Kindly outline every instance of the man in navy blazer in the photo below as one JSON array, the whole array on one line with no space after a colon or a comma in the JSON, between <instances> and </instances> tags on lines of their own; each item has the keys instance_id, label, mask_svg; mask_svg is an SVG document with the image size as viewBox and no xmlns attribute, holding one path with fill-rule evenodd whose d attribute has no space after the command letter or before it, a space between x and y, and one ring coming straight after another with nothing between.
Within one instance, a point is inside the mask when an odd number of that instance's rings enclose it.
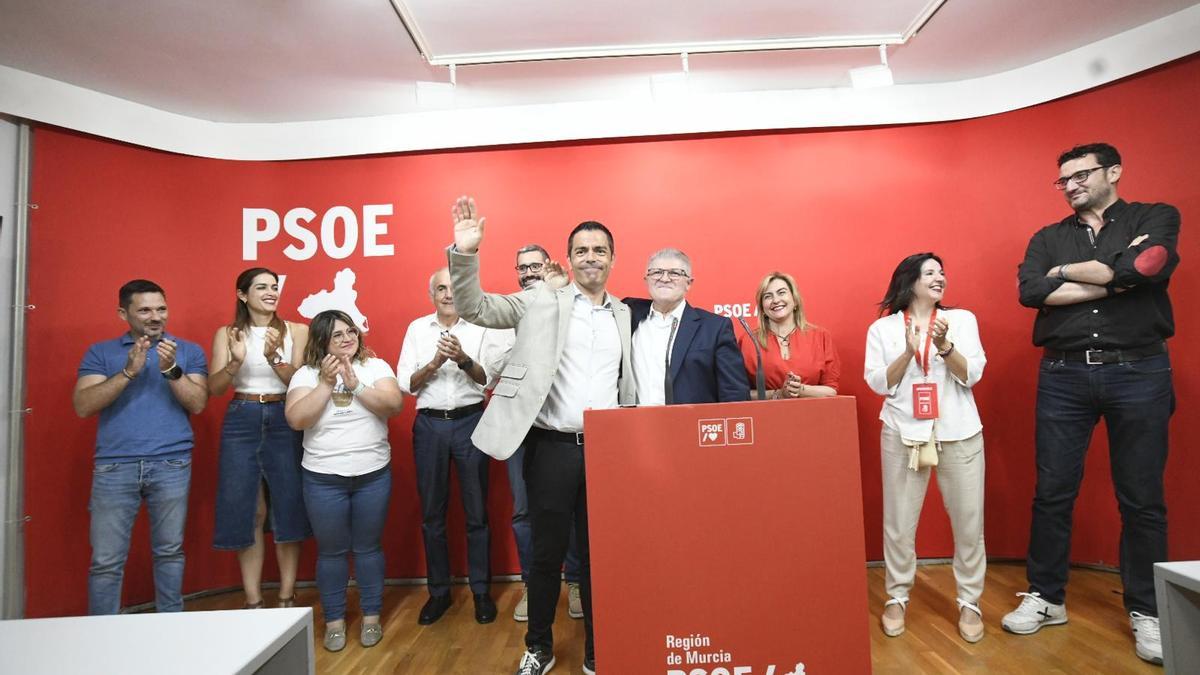
<instances>
[{"instance_id":1,"label":"man in navy blazer","mask_svg":"<svg viewBox=\"0 0 1200 675\"><path fill-rule=\"evenodd\" d=\"M685 299L693 280L690 259L681 250L667 248L654 253L648 261L645 278L650 299L627 298L623 301L630 307L634 333L632 341L634 377L636 381L639 405L728 402L748 400L749 393L743 359L736 342L731 322L727 318L690 306Z\"/></svg>"}]
</instances>

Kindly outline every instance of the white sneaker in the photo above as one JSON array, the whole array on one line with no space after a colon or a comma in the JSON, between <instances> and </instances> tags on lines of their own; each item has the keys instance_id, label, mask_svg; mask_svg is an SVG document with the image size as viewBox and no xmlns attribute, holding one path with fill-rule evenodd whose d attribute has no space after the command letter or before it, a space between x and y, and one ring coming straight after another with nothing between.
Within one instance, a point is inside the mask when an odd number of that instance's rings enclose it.
<instances>
[{"instance_id":1,"label":"white sneaker","mask_svg":"<svg viewBox=\"0 0 1200 675\"><path fill-rule=\"evenodd\" d=\"M1131 612L1129 616L1135 639L1135 650L1138 657L1148 662L1161 665L1163 661L1159 619L1136 612Z\"/></svg>"},{"instance_id":2,"label":"white sneaker","mask_svg":"<svg viewBox=\"0 0 1200 675\"><path fill-rule=\"evenodd\" d=\"M1019 607L1005 616L1001 622L1004 629L1016 634L1033 634L1045 626L1063 624L1067 623L1067 617L1064 604L1055 604L1047 602L1040 597L1040 593L1017 593L1016 596L1024 596Z\"/></svg>"},{"instance_id":3,"label":"white sneaker","mask_svg":"<svg viewBox=\"0 0 1200 675\"><path fill-rule=\"evenodd\" d=\"M580 584L568 582L568 614L571 619L581 619L584 615L581 598Z\"/></svg>"},{"instance_id":4,"label":"white sneaker","mask_svg":"<svg viewBox=\"0 0 1200 675\"><path fill-rule=\"evenodd\" d=\"M527 586L524 586L521 598L514 609L513 619L518 622L528 622L528 590Z\"/></svg>"}]
</instances>

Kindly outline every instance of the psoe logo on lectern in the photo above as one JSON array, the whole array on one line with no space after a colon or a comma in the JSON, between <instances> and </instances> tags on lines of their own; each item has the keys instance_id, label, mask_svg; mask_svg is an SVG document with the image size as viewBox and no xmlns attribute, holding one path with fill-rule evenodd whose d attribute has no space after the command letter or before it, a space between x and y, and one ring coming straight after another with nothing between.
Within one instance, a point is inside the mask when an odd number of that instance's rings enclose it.
<instances>
[{"instance_id":1,"label":"psoe logo on lectern","mask_svg":"<svg viewBox=\"0 0 1200 675\"><path fill-rule=\"evenodd\" d=\"M724 446L728 444L727 429L726 419L702 419L698 421L699 441L699 446L704 447L709 447Z\"/></svg>"},{"instance_id":2,"label":"psoe logo on lectern","mask_svg":"<svg viewBox=\"0 0 1200 675\"><path fill-rule=\"evenodd\" d=\"M753 418L749 417L743 417L739 418L726 418L726 425L729 431L729 445L752 445L754 442L754 431Z\"/></svg>"}]
</instances>

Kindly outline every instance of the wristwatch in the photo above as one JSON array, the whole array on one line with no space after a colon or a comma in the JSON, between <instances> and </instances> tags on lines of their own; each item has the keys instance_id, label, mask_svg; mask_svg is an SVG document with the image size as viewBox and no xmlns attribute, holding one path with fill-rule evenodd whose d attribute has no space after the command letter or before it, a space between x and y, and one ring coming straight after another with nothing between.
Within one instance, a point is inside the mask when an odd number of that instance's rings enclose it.
<instances>
[{"instance_id":1,"label":"wristwatch","mask_svg":"<svg viewBox=\"0 0 1200 675\"><path fill-rule=\"evenodd\" d=\"M168 380L177 380L183 376L183 370L177 362L172 368L161 372L163 377Z\"/></svg>"},{"instance_id":2,"label":"wristwatch","mask_svg":"<svg viewBox=\"0 0 1200 675\"><path fill-rule=\"evenodd\" d=\"M273 352L268 358L269 364L273 367L277 366L281 364L283 360L281 355L277 352Z\"/></svg>"},{"instance_id":3,"label":"wristwatch","mask_svg":"<svg viewBox=\"0 0 1200 675\"><path fill-rule=\"evenodd\" d=\"M465 361L457 364L459 368L465 371L470 369L474 364L473 360L469 356Z\"/></svg>"}]
</instances>

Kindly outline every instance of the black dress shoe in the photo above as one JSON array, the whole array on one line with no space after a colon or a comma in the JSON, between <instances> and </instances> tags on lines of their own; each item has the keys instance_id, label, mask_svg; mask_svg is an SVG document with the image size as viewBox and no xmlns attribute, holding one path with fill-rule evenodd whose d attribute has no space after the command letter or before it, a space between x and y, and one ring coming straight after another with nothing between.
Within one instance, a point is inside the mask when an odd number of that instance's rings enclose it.
<instances>
[{"instance_id":1,"label":"black dress shoe","mask_svg":"<svg viewBox=\"0 0 1200 675\"><path fill-rule=\"evenodd\" d=\"M431 596L421 609L418 620L419 625L429 625L434 623L441 618L451 605L451 599L449 594L439 596Z\"/></svg>"},{"instance_id":2,"label":"black dress shoe","mask_svg":"<svg viewBox=\"0 0 1200 675\"><path fill-rule=\"evenodd\" d=\"M475 612L475 618L478 623L485 624L493 622L497 615L497 608L490 595L486 593L474 594Z\"/></svg>"}]
</instances>

